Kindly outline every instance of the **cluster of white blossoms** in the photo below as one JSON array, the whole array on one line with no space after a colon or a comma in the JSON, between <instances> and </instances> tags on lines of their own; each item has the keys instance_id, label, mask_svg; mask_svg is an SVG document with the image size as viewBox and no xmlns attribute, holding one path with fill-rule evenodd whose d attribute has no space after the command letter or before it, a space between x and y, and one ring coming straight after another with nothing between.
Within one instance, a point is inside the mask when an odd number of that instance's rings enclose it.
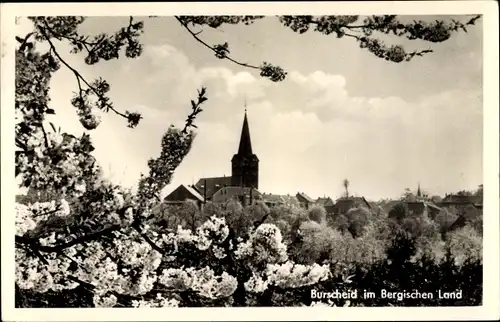
<instances>
[{"instance_id":1,"label":"cluster of white blossoms","mask_svg":"<svg viewBox=\"0 0 500 322\"><path fill-rule=\"evenodd\" d=\"M40 258L32 256L22 249L16 247L15 252L15 276L16 284L22 289L30 289L36 292L46 292L50 290L57 291L64 289L70 289L75 288L78 284L67 279L65 274L71 264L71 260L62 256L58 256L54 253L48 254L45 257L47 264L41 261Z\"/></svg>"},{"instance_id":2,"label":"cluster of white blossoms","mask_svg":"<svg viewBox=\"0 0 500 322\"><path fill-rule=\"evenodd\" d=\"M257 274L253 273L252 277L246 282L244 284L245 288L248 292L255 293L261 293L265 291L268 287L269 283L268 281L263 279L262 276Z\"/></svg>"},{"instance_id":3,"label":"cluster of white blossoms","mask_svg":"<svg viewBox=\"0 0 500 322\"><path fill-rule=\"evenodd\" d=\"M107 293L95 292L93 298L93 302L96 308L110 308L114 307L117 303L118 299L115 295Z\"/></svg>"},{"instance_id":4,"label":"cluster of white blossoms","mask_svg":"<svg viewBox=\"0 0 500 322\"><path fill-rule=\"evenodd\" d=\"M132 306L135 308L155 308L174 307L178 307L180 302L178 300L174 299L168 299L164 297L161 293L158 293L156 297L156 298L151 299L135 300L132 301Z\"/></svg>"},{"instance_id":5,"label":"cluster of white blossoms","mask_svg":"<svg viewBox=\"0 0 500 322\"><path fill-rule=\"evenodd\" d=\"M207 267L200 269L190 268L172 269L174 268L165 269L159 277L157 281L170 290L182 292L190 289L197 292L200 295L204 297L214 299L227 297L233 294L237 287L238 283L236 278L224 272L220 276L216 276L211 268Z\"/></svg>"},{"instance_id":6,"label":"cluster of white blossoms","mask_svg":"<svg viewBox=\"0 0 500 322\"><path fill-rule=\"evenodd\" d=\"M286 261L288 257L287 254L287 247L283 242L281 232L277 226L273 224L262 224L252 233L247 241L239 244L235 253L239 259L248 259L254 263L280 263Z\"/></svg>"},{"instance_id":7,"label":"cluster of white blossoms","mask_svg":"<svg viewBox=\"0 0 500 322\"><path fill-rule=\"evenodd\" d=\"M177 229L176 233L161 234L161 240L164 246L170 246L176 249L183 244L191 244L200 250L207 250L212 246L215 256L220 259L226 256L222 248L218 246L225 241L229 234L229 229L225 222L225 219L212 216L199 227L198 227L194 233L189 229L185 229L179 225Z\"/></svg>"},{"instance_id":8,"label":"cluster of white blossoms","mask_svg":"<svg viewBox=\"0 0 500 322\"><path fill-rule=\"evenodd\" d=\"M201 225L201 226L197 228L197 235L202 239L207 239L212 242L218 244L222 243L228 237L229 233L229 229L223 217L212 216Z\"/></svg>"},{"instance_id":9,"label":"cluster of white blossoms","mask_svg":"<svg viewBox=\"0 0 500 322\"><path fill-rule=\"evenodd\" d=\"M283 264L274 264L268 265L266 272L267 279L269 283L282 288L295 288L314 284L328 279L331 275L329 265L320 265L316 263L309 265L296 264L290 261Z\"/></svg>"},{"instance_id":10,"label":"cluster of white blossoms","mask_svg":"<svg viewBox=\"0 0 500 322\"><path fill-rule=\"evenodd\" d=\"M107 291L112 291L120 294L137 295L143 295L151 291L157 279L156 270L159 266L161 262L161 254L155 250L145 242L138 242L134 241L127 236L120 236L123 238L115 238L115 248L107 248L98 242L94 241L88 243L83 252L84 257L79 263L79 268L74 274L81 280L95 286L98 290Z\"/></svg>"},{"instance_id":11,"label":"cluster of white blossoms","mask_svg":"<svg viewBox=\"0 0 500 322\"><path fill-rule=\"evenodd\" d=\"M216 258L221 259L225 258L227 255L224 249L223 248L216 245L215 244L212 248L213 253Z\"/></svg>"},{"instance_id":12,"label":"cluster of white blossoms","mask_svg":"<svg viewBox=\"0 0 500 322\"><path fill-rule=\"evenodd\" d=\"M321 266L317 264L309 265L296 264L288 260L285 264L268 264L266 270L260 273L253 273L253 275L245 284L245 289L250 292L255 293L259 293L263 292L271 285L281 288L295 288L314 284L327 279L331 276L331 273L328 265L323 265Z\"/></svg>"},{"instance_id":13,"label":"cluster of white blossoms","mask_svg":"<svg viewBox=\"0 0 500 322\"><path fill-rule=\"evenodd\" d=\"M155 270L161 264L162 254L155 250L147 243L143 241L137 241L127 237L123 236L119 239L115 239L116 248L112 249L123 264L132 268L143 268L148 271Z\"/></svg>"},{"instance_id":14,"label":"cluster of white blossoms","mask_svg":"<svg viewBox=\"0 0 500 322\"><path fill-rule=\"evenodd\" d=\"M26 151L33 151L32 159L28 158L28 152L19 154L16 158L16 169L20 172L24 182L28 182L31 188L44 190L53 188L61 194L65 194L70 193L78 196L84 193L86 189L84 177L88 176L88 169L93 172L98 172L98 166L92 162L93 157L80 151L86 143L80 139L68 135L64 136L58 133L47 132L47 142L43 133L39 128L26 138ZM50 149L45 145L50 144ZM87 172L84 176L84 170Z\"/></svg>"},{"instance_id":15,"label":"cluster of white blossoms","mask_svg":"<svg viewBox=\"0 0 500 322\"><path fill-rule=\"evenodd\" d=\"M33 204L26 205L15 203L15 208L16 216L15 214L16 235L21 236L30 231L36 228L39 223L47 220L51 216L68 217L71 210L69 204L65 199L62 199L57 202L56 201L46 202L37 202Z\"/></svg>"}]
</instances>

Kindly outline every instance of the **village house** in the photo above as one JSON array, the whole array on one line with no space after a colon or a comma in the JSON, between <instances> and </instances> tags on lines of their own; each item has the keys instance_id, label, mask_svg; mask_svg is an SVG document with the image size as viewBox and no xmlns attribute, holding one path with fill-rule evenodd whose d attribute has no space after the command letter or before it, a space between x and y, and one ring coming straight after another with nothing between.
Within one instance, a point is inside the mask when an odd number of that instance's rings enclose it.
<instances>
[{"instance_id":1,"label":"village house","mask_svg":"<svg viewBox=\"0 0 500 322\"><path fill-rule=\"evenodd\" d=\"M171 192L168 196L164 198L164 203L171 205L179 205L183 203L188 200L192 200L195 201L196 205L201 209L205 201L202 195L197 191L195 187L181 184L181 185Z\"/></svg>"},{"instance_id":2,"label":"village house","mask_svg":"<svg viewBox=\"0 0 500 322\"><path fill-rule=\"evenodd\" d=\"M211 197L211 202L218 204L224 204L232 200L238 201L244 206L252 205L257 201L262 200L262 194L257 190L253 188L243 187L226 186L220 189L214 193Z\"/></svg>"},{"instance_id":3,"label":"village house","mask_svg":"<svg viewBox=\"0 0 500 322\"><path fill-rule=\"evenodd\" d=\"M303 192L298 192L296 195L296 197L301 207L308 209L313 205L315 204L315 201L313 199Z\"/></svg>"},{"instance_id":4,"label":"village house","mask_svg":"<svg viewBox=\"0 0 500 322\"><path fill-rule=\"evenodd\" d=\"M361 207L366 207L367 209L371 209L371 205L368 202L364 197L342 197L338 199L337 199L333 208L333 213L336 215L344 215L351 209Z\"/></svg>"},{"instance_id":5,"label":"village house","mask_svg":"<svg viewBox=\"0 0 500 322\"><path fill-rule=\"evenodd\" d=\"M335 209L335 204L333 200L329 197L325 197L321 198L321 197L317 199L315 204L324 208L328 214L333 214Z\"/></svg>"},{"instance_id":6,"label":"village house","mask_svg":"<svg viewBox=\"0 0 500 322\"><path fill-rule=\"evenodd\" d=\"M286 195L281 195L268 193L265 193L261 196L263 197L263 201L268 207L281 206L298 207L301 205L300 204L296 196Z\"/></svg>"}]
</instances>

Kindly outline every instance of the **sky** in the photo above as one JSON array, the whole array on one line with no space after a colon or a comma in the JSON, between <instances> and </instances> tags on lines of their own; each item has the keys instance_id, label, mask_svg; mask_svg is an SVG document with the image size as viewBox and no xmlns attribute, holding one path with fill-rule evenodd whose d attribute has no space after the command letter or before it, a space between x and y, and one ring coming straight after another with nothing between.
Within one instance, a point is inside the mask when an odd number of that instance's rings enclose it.
<instances>
[{"instance_id":1,"label":"sky","mask_svg":"<svg viewBox=\"0 0 500 322\"><path fill-rule=\"evenodd\" d=\"M337 198L343 193L343 178L350 180L350 193L374 200L399 197L407 187L416 190L418 183L433 196L466 189L475 189L483 180L482 32L481 21L465 33L456 33L446 42L435 44L389 37L386 42L404 45L407 50L432 48L434 52L408 62L396 64L380 59L363 49L352 39L339 39L313 32L298 34L281 25L276 17L267 17L249 26L224 26L216 30L205 28L199 36L211 44L229 42L232 58L257 65L265 61L281 66L288 72L287 80L277 83L261 78L257 72L218 58L193 39L173 17L160 17L155 19L143 18L146 32L140 37L145 51L138 59L122 59L86 66L81 55L70 54L66 43L55 44L61 55L88 80L101 76L111 84L110 96L119 111L139 111L143 117L137 129L127 129L125 120L112 114L104 115L101 125L90 133L96 148L94 154L103 168L105 175L115 182L131 187L137 183L141 173L147 173L147 159L159 156L161 137L171 124L181 127L190 111L190 100L195 99L199 88L206 86L208 100L197 120L197 135L191 151L178 168L170 185L163 192L164 196L181 184L194 184L200 177L231 176L231 158L237 151L246 101L253 148L260 160L259 188L261 192L282 194L304 192L314 198L326 196ZM57 113L50 119L64 130L78 135L84 132L69 101L77 87L74 75L63 67L53 77L50 90L51 106ZM81 34L95 34L115 31L129 23L127 17L90 17L80 27ZM17 34L24 35L32 29L29 20L20 19ZM469 19L465 16L450 17L423 16L416 19Z\"/></svg>"}]
</instances>

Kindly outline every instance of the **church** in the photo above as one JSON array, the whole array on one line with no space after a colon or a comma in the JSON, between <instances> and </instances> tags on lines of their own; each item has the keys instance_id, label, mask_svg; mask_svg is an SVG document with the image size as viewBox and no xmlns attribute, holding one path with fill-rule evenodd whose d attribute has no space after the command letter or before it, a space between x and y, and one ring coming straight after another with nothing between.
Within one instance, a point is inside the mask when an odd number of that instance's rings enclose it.
<instances>
[{"instance_id":1,"label":"church","mask_svg":"<svg viewBox=\"0 0 500 322\"><path fill-rule=\"evenodd\" d=\"M237 199L244 205L253 204L255 201L263 199L263 194L258 190L259 186L259 160L256 154L253 152L250 133L250 128L246 108L245 111L241 133L238 149L231 159L232 169L231 176L213 177L202 178L194 185L181 185L169 194L163 201L169 204L180 204L187 200L193 200L200 206L209 201L216 203L225 203L232 199Z\"/></svg>"}]
</instances>

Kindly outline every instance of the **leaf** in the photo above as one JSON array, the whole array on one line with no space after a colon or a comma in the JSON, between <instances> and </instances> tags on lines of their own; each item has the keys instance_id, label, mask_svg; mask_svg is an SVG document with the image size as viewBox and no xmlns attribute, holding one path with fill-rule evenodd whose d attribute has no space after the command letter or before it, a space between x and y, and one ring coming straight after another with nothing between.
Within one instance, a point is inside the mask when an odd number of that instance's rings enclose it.
<instances>
[{"instance_id":1,"label":"leaf","mask_svg":"<svg viewBox=\"0 0 500 322\"><path fill-rule=\"evenodd\" d=\"M50 114L54 115L55 113L56 112L52 109L47 109L46 112L46 114ZM55 132L55 129L54 130Z\"/></svg>"}]
</instances>

